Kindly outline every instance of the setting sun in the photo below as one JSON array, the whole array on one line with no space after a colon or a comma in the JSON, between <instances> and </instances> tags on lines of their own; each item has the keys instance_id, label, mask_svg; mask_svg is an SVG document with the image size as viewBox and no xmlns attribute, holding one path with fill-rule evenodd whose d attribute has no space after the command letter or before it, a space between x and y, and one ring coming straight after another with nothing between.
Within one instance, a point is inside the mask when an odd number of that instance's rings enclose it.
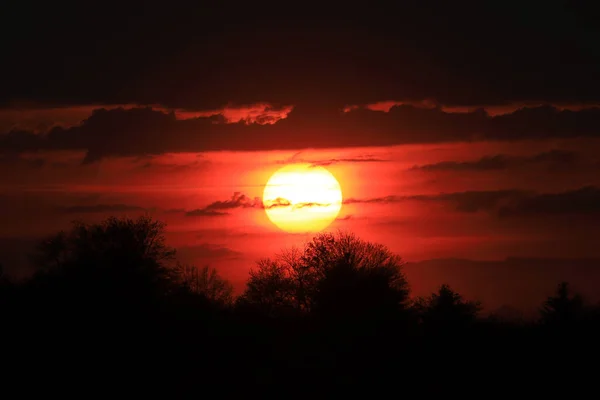
<instances>
[{"instance_id":1,"label":"setting sun","mask_svg":"<svg viewBox=\"0 0 600 400\"><path fill-rule=\"evenodd\" d=\"M341 209L342 201L342 194L340 186L335 177L325 168L308 164L292 164L277 170L271 177L265 187L263 195L263 204L267 215L274 224L283 230L289 232L317 232L323 230L333 222Z\"/></svg>"}]
</instances>

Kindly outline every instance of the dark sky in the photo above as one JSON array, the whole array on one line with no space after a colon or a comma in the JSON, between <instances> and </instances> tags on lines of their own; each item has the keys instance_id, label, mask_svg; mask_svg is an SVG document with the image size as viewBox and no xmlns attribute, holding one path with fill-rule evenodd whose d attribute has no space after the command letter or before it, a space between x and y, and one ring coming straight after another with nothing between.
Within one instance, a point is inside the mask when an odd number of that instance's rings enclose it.
<instances>
[{"instance_id":1,"label":"dark sky","mask_svg":"<svg viewBox=\"0 0 600 400\"><path fill-rule=\"evenodd\" d=\"M448 105L472 105L538 100L556 102L596 102L600 100L600 81L597 77L600 61L598 46L600 30L591 2L450 2L409 1L335 5L255 4L243 6L227 3L177 4L173 2L137 5L118 3L92 6L84 2L75 6L55 3L10 2L2 6L2 35L3 71L0 82L2 102L31 101L54 104L123 103L157 103L171 107L196 108L216 108L229 102L248 103L263 101L293 104L323 102L339 105L369 103L386 99L416 99L431 98Z\"/></svg>"}]
</instances>

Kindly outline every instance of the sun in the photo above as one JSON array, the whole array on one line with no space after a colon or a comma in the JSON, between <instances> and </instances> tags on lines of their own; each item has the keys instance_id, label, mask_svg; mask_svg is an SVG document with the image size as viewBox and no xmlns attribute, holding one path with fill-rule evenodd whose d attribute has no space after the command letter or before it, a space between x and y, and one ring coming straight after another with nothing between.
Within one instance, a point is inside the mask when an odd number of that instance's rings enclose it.
<instances>
[{"instance_id":1,"label":"sun","mask_svg":"<svg viewBox=\"0 0 600 400\"><path fill-rule=\"evenodd\" d=\"M310 164L290 164L276 171L267 182L263 195L263 205L269 219L279 228L290 233L311 232L317 232L326 228L335 220L342 206L342 191L339 183L331 173L323 167Z\"/></svg>"}]
</instances>

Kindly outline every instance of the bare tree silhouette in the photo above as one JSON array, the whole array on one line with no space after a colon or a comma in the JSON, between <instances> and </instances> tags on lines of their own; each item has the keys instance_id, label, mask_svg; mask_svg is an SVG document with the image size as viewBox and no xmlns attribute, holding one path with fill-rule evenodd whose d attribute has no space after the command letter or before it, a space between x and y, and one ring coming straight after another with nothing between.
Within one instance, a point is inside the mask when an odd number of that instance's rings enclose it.
<instances>
[{"instance_id":1,"label":"bare tree silhouette","mask_svg":"<svg viewBox=\"0 0 600 400\"><path fill-rule=\"evenodd\" d=\"M293 248L280 253L275 258L259 260L256 269L251 271L246 290L238 301L244 304L249 304L259 308L271 315L294 312L342 316L356 315L370 313L375 314L387 311L396 312L405 308L408 302L409 286L401 270L403 261L384 246L364 241L349 233L339 232L337 234L327 233L318 234L301 249Z\"/></svg>"}]
</instances>

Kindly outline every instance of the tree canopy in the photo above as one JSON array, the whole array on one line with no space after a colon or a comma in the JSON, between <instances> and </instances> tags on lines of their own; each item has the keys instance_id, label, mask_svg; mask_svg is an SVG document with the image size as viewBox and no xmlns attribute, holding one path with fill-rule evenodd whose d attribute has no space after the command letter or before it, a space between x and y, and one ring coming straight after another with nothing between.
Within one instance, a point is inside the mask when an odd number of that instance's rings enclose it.
<instances>
[{"instance_id":1,"label":"tree canopy","mask_svg":"<svg viewBox=\"0 0 600 400\"><path fill-rule=\"evenodd\" d=\"M282 315L293 313L311 313L319 315L333 315L337 317L366 314L379 314L398 311L405 308L408 301L409 287L402 271L403 260L383 245L371 243L360 239L353 234L340 231L336 233L322 233L317 235L302 248L291 248L280 253L274 257L260 260L250 274L246 290L240 298L239 303L252 306L271 316Z\"/></svg>"}]
</instances>

